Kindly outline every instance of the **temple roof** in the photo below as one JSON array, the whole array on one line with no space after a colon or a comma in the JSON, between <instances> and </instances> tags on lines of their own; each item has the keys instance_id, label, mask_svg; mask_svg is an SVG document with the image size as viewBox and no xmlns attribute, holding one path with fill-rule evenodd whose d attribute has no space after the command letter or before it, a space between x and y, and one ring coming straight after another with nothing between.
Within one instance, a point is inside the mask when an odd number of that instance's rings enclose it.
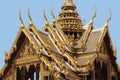
<instances>
[{"instance_id":1,"label":"temple roof","mask_svg":"<svg viewBox=\"0 0 120 80\"><path fill-rule=\"evenodd\" d=\"M78 13L75 11L76 7L73 2L72 0L65 0L65 2L63 6L62 7L62 11L59 15L59 19L54 19L52 25L50 25L46 18L46 22L44 26L44 30L40 30L35 27L32 21L30 14L29 13L30 23L28 28L27 30L20 16L21 24L22 24L20 29L12 46L10 51L6 57L7 62L5 64L3 68L0 73L2 75L6 73L7 72L5 71L9 69L7 68L12 66L5 66L10 63L9 62L10 60L14 60L18 54L23 43L24 43L24 39L27 38L32 45L36 52L36 55L40 55L39 58L39 59L47 65L52 70L54 70L62 73L68 76L70 76L78 78L79 75L74 72L89 72L90 68L91 67L88 67L93 65L89 63L91 62L92 63L98 56L98 54L96 54L100 51L100 47L102 43L105 40L102 40L106 37L111 45L108 45L108 46L111 51L110 56L115 58L114 51L108 30L108 22L106 22L106 23L102 28L96 29L93 28L94 24L94 19L96 12L88 24L84 25L83 26L82 22L78 16ZM65 19L66 21L69 20L71 23L67 22L61 22ZM71 15L63 17L66 13ZM117 65L116 63L112 63L113 65ZM68 25L65 27L66 23ZM65 29L68 29L68 31L66 30L65 32ZM72 28L73 28L72 32L71 29ZM71 21L73 20L73 22L72 23ZM77 21L77 23L74 22ZM51 57L52 61L50 59Z\"/></svg>"},{"instance_id":2,"label":"temple roof","mask_svg":"<svg viewBox=\"0 0 120 80\"><path fill-rule=\"evenodd\" d=\"M84 52L91 52L96 50L96 47L97 43L100 39L100 37L102 34L101 30L97 31L92 30L92 32L91 32L87 42L85 46L85 48Z\"/></svg>"}]
</instances>

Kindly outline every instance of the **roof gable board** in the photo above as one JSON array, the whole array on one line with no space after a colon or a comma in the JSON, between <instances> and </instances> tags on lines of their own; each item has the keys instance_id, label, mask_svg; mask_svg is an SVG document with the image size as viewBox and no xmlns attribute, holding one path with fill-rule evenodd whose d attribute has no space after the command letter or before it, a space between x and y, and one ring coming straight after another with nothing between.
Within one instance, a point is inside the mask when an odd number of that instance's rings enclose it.
<instances>
[{"instance_id":1,"label":"roof gable board","mask_svg":"<svg viewBox=\"0 0 120 80\"><path fill-rule=\"evenodd\" d=\"M61 53L53 38L51 34L48 32L43 31L39 30L32 24L29 26L29 30L31 31L41 44L41 45L45 46L44 47L47 51L51 50L56 53L60 53L61 55ZM55 36L55 33L54 34Z\"/></svg>"},{"instance_id":2,"label":"roof gable board","mask_svg":"<svg viewBox=\"0 0 120 80\"><path fill-rule=\"evenodd\" d=\"M114 54L114 50L115 50L113 46L111 38L109 32L108 27L104 27L104 31L103 29L102 34L97 44L97 46L96 50L99 51L100 51L100 48L103 42L105 41L105 45L106 45L108 49L109 47L109 51L110 49L112 53L111 55L116 56Z\"/></svg>"},{"instance_id":3,"label":"roof gable board","mask_svg":"<svg viewBox=\"0 0 120 80\"><path fill-rule=\"evenodd\" d=\"M108 52L107 54L110 58L110 61L114 68L117 73L118 71L118 63L116 61L116 52L112 44L112 42L110 36L108 29L103 37L103 41L102 39L100 47L101 45L102 47L102 44L104 41Z\"/></svg>"},{"instance_id":4,"label":"roof gable board","mask_svg":"<svg viewBox=\"0 0 120 80\"><path fill-rule=\"evenodd\" d=\"M15 51L19 49L21 46L21 45L25 39L26 38L31 42L29 43L35 46L37 46L37 44L33 38L27 30L26 28L22 28L24 29L20 29L20 31L17 36L13 45L13 47L14 45L16 49L15 50ZM12 55L12 53L9 54ZM14 51L13 52L14 54Z\"/></svg>"}]
</instances>

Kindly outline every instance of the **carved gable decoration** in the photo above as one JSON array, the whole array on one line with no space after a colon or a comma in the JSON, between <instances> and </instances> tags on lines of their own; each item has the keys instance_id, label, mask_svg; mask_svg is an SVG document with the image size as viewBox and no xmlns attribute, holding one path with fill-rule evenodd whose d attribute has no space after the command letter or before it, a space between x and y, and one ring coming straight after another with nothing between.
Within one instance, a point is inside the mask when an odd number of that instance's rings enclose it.
<instances>
[{"instance_id":1,"label":"carved gable decoration","mask_svg":"<svg viewBox=\"0 0 120 80\"><path fill-rule=\"evenodd\" d=\"M112 45L111 40L109 36L108 32L107 32L103 39L101 44L100 47L100 53L101 53L109 57L115 57L115 54L114 49Z\"/></svg>"},{"instance_id":2,"label":"carved gable decoration","mask_svg":"<svg viewBox=\"0 0 120 80\"><path fill-rule=\"evenodd\" d=\"M100 48L100 52L106 54L108 53L107 46L105 42L106 41L103 41Z\"/></svg>"},{"instance_id":3,"label":"carved gable decoration","mask_svg":"<svg viewBox=\"0 0 120 80\"><path fill-rule=\"evenodd\" d=\"M17 58L20 58L27 57L35 55L35 50L31 44L30 43L28 39L25 39L24 42L23 42L21 47L18 53Z\"/></svg>"}]
</instances>

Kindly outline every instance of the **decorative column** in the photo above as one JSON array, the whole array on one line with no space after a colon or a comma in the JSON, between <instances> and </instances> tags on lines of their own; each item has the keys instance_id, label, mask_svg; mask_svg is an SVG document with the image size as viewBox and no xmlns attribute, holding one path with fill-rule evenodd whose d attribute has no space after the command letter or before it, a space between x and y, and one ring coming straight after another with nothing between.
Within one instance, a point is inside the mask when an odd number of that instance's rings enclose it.
<instances>
[{"instance_id":1,"label":"decorative column","mask_svg":"<svg viewBox=\"0 0 120 80\"><path fill-rule=\"evenodd\" d=\"M30 77L30 80L34 80L34 71Z\"/></svg>"},{"instance_id":2,"label":"decorative column","mask_svg":"<svg viewBox=\"0 0 120 80\"><path fill-rule=\"evenodd\" d=\"M93 65L92 75L91 76L91 80L96 80L95 77L95 65Z\"/></svg>"},{"instance_id":3,"label":"decorative column","mask_svg":"<svg viewBox=\"0 0 120 80\"><path fill-rule=\"evenodd\" d=\"M87 75L85 75L85 80L87 80Z\"/></svg>"},{"instance_id":4,"label":"decorative column","mask_svg":"<svg viewBox=\"0 0 120 80\"><path fill-rule=\"evenodd\" d=\"M14 80L18 80L16 79L17 77L17 68L15 68L14 71Z\"/></svg>"},{"instance_id":5,"label":"decorative column","mask_svg":"<svg viewBox=\"0 0 120 80\"><path fill-rule=\"evenodd\" d=\"M36 80L39 80L39 67L36 67Z\"/></svg>"},{"instance_id":6,"label":"decorative column","mask_svg":"<svg viewBox=\"0 0 120 80\"><path fill-rule=\"evenodd\" d=\"M39 80L39 72L36 72L36 80Z\"/></svg>"},{"instance_id":7,"label":"decorative column","mask_svg":"<svg viewBox=\"0 0 120 80\"><path fill-rule=\"evenodd\" d=\"M39 80L43 80L44 78L43 74L42 76L43 71L43 67L44 69L43 64L44 63L40 63L40 67L39 76Z\"/></svg>"},{"instance_id":8,"label":"decorative column","mask_svg":"<svg viewBox=\"0 0 120 80\"><path fill-rule=\"evenodd\" d=\"M82 80L87 80L87 75L82 76L85 78Z\"/></svg>"},{"instance_id":9,"label":"decorative column","mask_svg":"<svg viewBox=\"0 0 120 80\"><path fill-rule=\"evenodd\" d=\"M108 79L108 80L112 80L110 79L112 78L110 74L111 72L111 65L109 64L108 63L107 67Z\"/></svg>"},{"instance_id":10,"label":"decorative column","mask_svg":"<svg viewBox=\"0 0 120 80\"><path fill-rule=\"evenodd\" d=\"M95 68L93 71L92 80L95 80Z\"/></svg>"},{"instance_id":11,"label":"decorative column","mask_svg":"<svg viewBox=\"0 0 120 80\"><path fill-rule=\"evenodd\" d=\"M26 74L25 76L26 72L27 71L23 70L21 72L21 80L26 80Z\"/></svg>"}]
</instances>

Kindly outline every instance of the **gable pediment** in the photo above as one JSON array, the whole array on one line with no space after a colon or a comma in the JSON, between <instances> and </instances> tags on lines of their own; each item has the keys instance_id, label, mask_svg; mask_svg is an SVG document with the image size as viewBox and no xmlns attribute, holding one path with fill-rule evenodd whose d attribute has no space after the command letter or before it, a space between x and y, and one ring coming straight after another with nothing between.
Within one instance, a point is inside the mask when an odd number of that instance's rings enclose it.
<instances>
[{"instance_id":1,"label":"gable pediment","mask_svg":"<svg viewBox=\"0 0 120 80\"><path fill-rule=\"evenodd\" d=\"M108 54L108 51L107 46L104 40L103 40L102 44L101 42L100 51L101 53Z\"/></svg>"},{"instance_id":2,"label":"gable pediment","mask_svg":"<svg viewBox=\"0 0 120 80\"><path fill-rule=\"evenodd\" d=\"M35 55L35 50L30 43L30 41L26 38L21 45L21 46L17 54L16 59L21 58L27 57Z\"/></svg>"},{"instance_id":3,"label":"gable pediment","mask_svg":"<svg viewBox=\"0 0 120 80\"><path fill-rule=\"evenodd\" d=\"M115 54L114 56L115 52L114 53L115 49L113 47L111 39L108 31L107 31L105 35L102 40L100 47L100 51L101 53L105 53L111 57L115 57Z\"/></svg>"},{"instance_id":4,"label":"gable pediment","mask_svg":"<svg viewBox=\"0 0 120 80\"><path fill-rule=\"evenodd\" d=\"M27 53L29 56L28 52L30 52L32 54L34 50L33 51L33 46L36 47L37 45L36 41L34 40L33 36L31 36L30 32L24 27L25 28L20 28L20 29L13 44L9 53L8 56L7 60L11 60L11 61L17 58L20 58L21 56L21 58L25 56L26 55L27 57Z\"/></svg>"}]
</instances>

